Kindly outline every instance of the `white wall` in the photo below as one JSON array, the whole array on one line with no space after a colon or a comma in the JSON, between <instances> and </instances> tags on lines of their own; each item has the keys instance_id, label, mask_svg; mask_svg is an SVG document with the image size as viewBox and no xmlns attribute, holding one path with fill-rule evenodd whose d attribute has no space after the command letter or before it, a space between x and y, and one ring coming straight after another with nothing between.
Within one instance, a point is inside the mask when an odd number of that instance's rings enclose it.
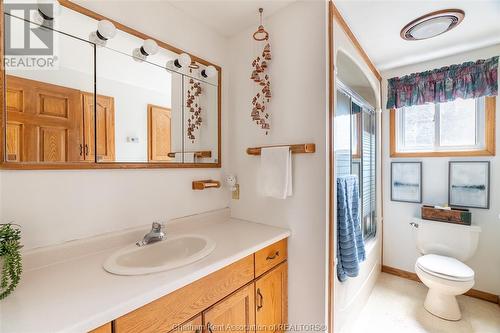
<instances>
[{"instance_id":1,"label":"white wall","mask_svg":"<svg viewBox=\"0 0 500 333\"><path fill-rule=\"evenodd\" d=\"M377 157L376 193L377 199L377 232L374 238L366 242L366 260L360 264L359 276L352 278L348 278L344 283L337 280L336 269L333 275L334 283L334 317L335 333L348 328L348 324L354 321L366 302L374 286L380 272L382 240L380 168L380 159ZM348 79L354 83L356 77L358 82L366 82L367 87L351 87L373 104L377 112L377 142L380 142L380 83L363 59L360 53L354 46L340 25L335 21L333 27L334 34L333 38L336 70L335 79L341 72L343 80ZM336 196L330 199L333 200L334 212L336 212ZM376 148L376 154L380 157L380 144ZM335 249L337 245L336 230L334 230ZM343 66L348 68L339 68Z\"/></svg>"},{"instance_id":2,"label":"white wall","mask_svg":"<svg viewBox=\"0 0 500 333\"><path fill-rule=\"evenodd\" d=\"M191 188L191 181L197 179L221 179L222 169L164 169L162 170L101 170L49 171L4 171L0 173L2 204L0 209L2 221L13 221L23 225L23 242L26 249L52 244L144 224L156 219L166 219L228 206L228 192L224 189L194 192ZM121 2L119 12L115 2L92 1L83 3L89 8L130 26L174 45L224 67L227 57L227 40L221 37L204 26L173 7L163 2L149 2L147 7L139 1ZM226 102L228 85L223 83L222 111L223 163L227 155L226 147L227 111Z\"/></svg>"},{"instance_id":3,"label":"white wall","mask_svg":"<svg viewBox=\"0 0 500 333\"><path fill-rule=\"evenodd\" d=\"M390 201L390 162L399 160L404 161L410 160L423 161L423 204L445 204L448 200L448 161L453 160L486 160L491 161L491 194L490 198L491 206L490 210L472 209L472 215L473 223L482 227L477 253L467 264L474 269L476 276L475 289L500 295L500 222L499 218L500 208L500 158L497 153L496 157L474 158L432 158L410 159L390 159L389 154L389 111L383 111L383 139L384 153L383 157L384 183L384 240L383 261L385 265L413 272L417 254L413 229L408 224L412 217L420 217L420 204L403 203ZM412 65L394 69L383 72L383 104L385 107L387 92L387 79L416 72L420 72L454 64L488 58L500 54L500 44L492 47L481 49L436 60ZM496 146L500 147L499 121L497 115L497 124ZM497 100L497 114L500 115L500 100Z\"/></svg>"},{"instance_id":4,"label":"white wall","mask_svg":"<svg viewBox=\"0 0 500 333\"><path fill-rule=\"evenodd\" d=\"M326 130L327 126L326 63L326 2L307 2L299 1L266 18L265 27L270 33L272 59L269 70L273 97L269 105L271 116L271 130L268 136L250 119L254 83L250 79L252 58L261 50L254 46L252 36L255 26L230 39L230 82L231 88L230 103L230 166L229 171L237 175L241 191L240 200L231 200L232 216L291 229L292 235L289 240L289 324L325 323L325 256L327 228L326 193L328 184L326 176ZM246 147L276 144L310 143L316 143L316 153L293 155L293 197L282 200L260 197L256 188L260 157L246 155Z\"/></svg>"}]
</instances>

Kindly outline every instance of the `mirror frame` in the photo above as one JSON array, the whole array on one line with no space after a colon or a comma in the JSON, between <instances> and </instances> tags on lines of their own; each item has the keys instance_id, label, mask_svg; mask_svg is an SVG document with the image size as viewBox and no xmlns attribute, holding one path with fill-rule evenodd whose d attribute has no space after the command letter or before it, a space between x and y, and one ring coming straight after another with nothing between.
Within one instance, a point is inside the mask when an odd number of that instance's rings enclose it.
<instances>
[{"instance_id":1,"label":"mirror frame","mask_svg":"<svg viewBox=\"0 0 500 333\"><path fill-rule=\"evenodd\" d=\"M222 70L221 66L210 62L165 42L134 29L112 19L83 7L68 0L59 0L60 5L96 20L101 20L105 19L111 21L117 29L142 39L152 39L156 41L158 46L178 54L187 53L191 56L192 60L206 66L212 65L217 69L218 73L217 101L218 129L218 156L217 163L161 163L139 162L114 162L100 163L96 161L92 162L63 162L59 163L11 162L6 162L5 149L6 136L5 87L4 56L4 31L3 27L4 21L4 1L0 0L0 45L0 103L1 107L0 114L0 169L23 170L53 170L86 169L145 169L150 168L154 169L165 168L221 168L222 157L221 132L221 126Z\"/></svg>"}]
</instances>

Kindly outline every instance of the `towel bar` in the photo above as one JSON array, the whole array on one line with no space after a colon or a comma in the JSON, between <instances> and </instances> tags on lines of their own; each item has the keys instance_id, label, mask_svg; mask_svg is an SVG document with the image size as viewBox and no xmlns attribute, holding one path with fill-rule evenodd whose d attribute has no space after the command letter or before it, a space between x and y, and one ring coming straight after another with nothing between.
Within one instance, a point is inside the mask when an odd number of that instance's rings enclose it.
<instances>
[{"instance_id":1,"label":"towel bar","mask_svg":"<svg viewBox=\"0 0 500 333\"><path fill-rule=\"evenodd\" d=\"M201 151L189 152L187 151L183 153L194 153L194 156L197 158L211 158L212 156L212 152L210 151ZM182 152L171 152L167 154L169 156L167 157L175 158L176 153L177 154L179 154Z\"/></svg>"},{"instance_id":2,"label":"towel bar","mask_svg":"<svg viewBox=\"0 0 500 333\"><path fill-rule=\"evenodd\" d=\"M247 154L250 155L260 155L261 153L261 149L263 148L278 147L289 146L292 153L296 154L301 153L314 153L315 151L315 144L313 143L309 143L307 144L303 144L283 145L265 146L259 147L255 147L247 148Z\"/></svg>"}]
</instances>

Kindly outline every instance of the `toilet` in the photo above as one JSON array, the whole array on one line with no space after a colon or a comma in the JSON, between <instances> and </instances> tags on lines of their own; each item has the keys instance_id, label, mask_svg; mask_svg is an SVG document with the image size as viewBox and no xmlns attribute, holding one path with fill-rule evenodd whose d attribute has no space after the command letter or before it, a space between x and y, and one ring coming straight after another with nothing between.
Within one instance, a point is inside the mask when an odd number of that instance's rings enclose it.
<instances>
[{"instance_id":1,"label":"toilet","mask_svg":"<svg viewBox=\"0 0 500 333\"><path fill-rule=\"evenodd\" d=\"M470 226L418 219L414 219L410 224L416 232L416 245L420 255L415 264L415 271L420 279L429 289L423 307L430 313L443 319L456 321L461 319L461 313L456 299L457 295L463 294L472 288L474 284L474 271L464 263L474 254L477 248L481 227L474 225Z\"/></svg>"}]
</instances>

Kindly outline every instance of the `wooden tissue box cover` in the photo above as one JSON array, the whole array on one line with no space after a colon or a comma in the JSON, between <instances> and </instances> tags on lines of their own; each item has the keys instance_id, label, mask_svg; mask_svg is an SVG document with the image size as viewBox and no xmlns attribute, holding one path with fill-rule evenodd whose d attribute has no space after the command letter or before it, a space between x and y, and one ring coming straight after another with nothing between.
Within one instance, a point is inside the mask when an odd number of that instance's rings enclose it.
<instances>
[{"instance_id":1,"label":"wooden tissue box cover","mask_svg":"<svg viewBox=\"0 0 500 333\"><path fill-rule=\"evenodd\" d=\"M434 208L433 206L429 206L423 205L421 211L422 219L438 221L458 224L467 225L471 225L471 213L469 210L465 209L452 208L451 210L446 210Z\"/></svg>"}]
</instances>

